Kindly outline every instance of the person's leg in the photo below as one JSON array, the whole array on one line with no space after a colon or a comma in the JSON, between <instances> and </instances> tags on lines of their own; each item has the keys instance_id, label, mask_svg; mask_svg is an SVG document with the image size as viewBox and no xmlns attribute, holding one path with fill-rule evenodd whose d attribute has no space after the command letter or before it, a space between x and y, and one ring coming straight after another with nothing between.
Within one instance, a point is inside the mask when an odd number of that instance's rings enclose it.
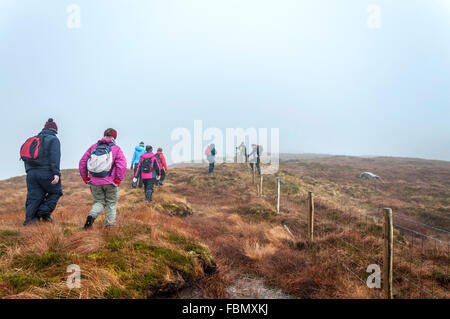
<instances>
[{"instance_id":1,"label":"person's leg","mask_svg":"<svg viewBox=\"0 0 450 319\"><path fill-rule=\"evenodd\" d=\"M63 194L62 189L61 178L58 184L52 184L53 176L50 172L46 172L42 171L44 172L40 172L40 178L39 180L41 188L45 190L46 194L45 199L41 203L37 211L37 216L42 219L46 221L51 221L50 217L52 213L55 209L60 198Z\"/></svg>"},{"instance_id":2,"label":"person's leg","mask_svg":"<svg viewBox=\"0 0 450 319\"><path fill-rule=\"evenodd\" d=\"M143 185L142 172L141 172L138 177L138 187L141 188L143 187Z\"/></svg>"},{"instance_id":3,"label":"person's leg","mask_svg":"<svg viewBox=\"0 0 450 319\"><path fill-rule=\"evenodd\" d=\"M208 173L212 173L214 168L214 162L210 163L209 164L209 168Z\"/></svg>"},{"instance_id":4,"label":"person's leg","mask_svg":"<svg viewBox=\"0 0 450 319\"><path fill-rule=\"evenodd\" d=\"M161 171L161 176L159 182L160 185L163 185L163 181L164 181L166 174L165 170L163 168Z\"/></svg>"},{"instance_id":5,"label":"person's leg","mask_svg":"<svg viewBox=\"0 0 450 319\"><path fill-rule=\"evenodd\" d=\"M117 205L119 194L119 188L115 185L104 185L105 192L106 196L106 208L105 212L106 216L106 226L114 226L116 222L116 215Z\"/></svg>"},{"instance_id":6,"label":"person's leg","mask_svg":"<svg viewBox=\"0 0 450 319\"><path fill-rule=\"evenodd\" d=\"M145 182L146 186L145 193L145 198L147 202L148 202L152 201L152 197L154 185L154 180L152 179L146 179Z\"/></svg>"},{"instance_id":7,"label":"person's leg","mask_svg":"<svg viewBox=\"0 0 450 319\"><path fill-rule=\"evenodd\" d=\"M259 175L261 175L260 163L259 159L256 164L256 167Z\"/></svg>"},{"instance_id":8,"label":"person's leg","mask_svg":"<svg viewBox=\"0 0 450 319\"><path fill-rule=\"evenodd\" d=\"M149 179L145 179L143 180L144 188L144 192L145 200L148 201L147 196L148 198L147 192L149 184L149 182L148 184Z\"/></svg>"},{"instance_id":9,"label":"person's leg","mask_svg":"<svg viewBox=\"0 0 450 319\"><path fill-rule=\"evenodd\" d=\"M38 176L36 170L30 170L27 174L26 180L27 186L26 212L26 216L24 224L25 225L31 224L39 220L36 214L38 209L45 197L45 191L40 186L38 180Z\"/></svg>"},{"instance_id":10,"label":"person's leg","mask_svg":"<svg viewBox=\"0 0 450 319\"><path fill-rule=\"evenodd\" d=\"M100 213L104 210L106 203L106 195L104 190L103 185L95 186L96 185L91 185L90 187L93 198L94 203L91 210L89 214L93 219L96 219Z\"/></svg>"}]
</instances>

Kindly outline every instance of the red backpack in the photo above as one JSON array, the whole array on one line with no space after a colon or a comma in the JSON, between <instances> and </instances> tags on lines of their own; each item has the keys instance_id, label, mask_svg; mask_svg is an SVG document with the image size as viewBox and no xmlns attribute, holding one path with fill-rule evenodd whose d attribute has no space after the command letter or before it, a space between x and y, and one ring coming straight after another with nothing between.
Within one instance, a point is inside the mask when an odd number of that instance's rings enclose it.
<instances>
[{"instance_id":1,"label":"red backpack","mask_svg":"<svg viewBox=\"0 0 450 319\"><path fill-rule=\"evenodd\" d=\"M38 135L33 137L28 138L22 146L20 150L20 158L28 164L33 165L39 165L43 156L44 151L43 147L44 135Z\"/></svg>"}]
</instances>

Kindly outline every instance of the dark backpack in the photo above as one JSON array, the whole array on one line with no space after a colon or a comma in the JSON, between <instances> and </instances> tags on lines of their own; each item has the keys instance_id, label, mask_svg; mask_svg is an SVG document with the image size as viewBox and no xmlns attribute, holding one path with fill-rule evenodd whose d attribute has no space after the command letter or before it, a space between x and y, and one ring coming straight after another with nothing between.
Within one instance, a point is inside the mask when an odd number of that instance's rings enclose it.
<instances>
[{"instance_id":1,"label":"dark backpack","mask_svg":"<svg viewBox=\"0 0 450 319\"><path fill-rule=\"evenodd\" d=\"M43 146L45 137L45 135L39 135L32 137L28 138L22 146L20 150L20 158L26 163L32 166L37 166L41 165L43 160L45 151Z\"/></svg>"},{"instance_id":2,"label":"dark backpack","mask_svg":"<svg viewBox=\"0 0 450 319\"><path fill-rule=\"evenodd\" d=\"M155 156L158 162L160 167L162 167L161 157L159 156L162 154L159 153L158 152Z\"/></svg>"},{"instance_id":3,"label":"dark backpack","mask_svg":"<svg viewBox=\"0 0 450 319\"><path fill-rule=\"evenodd\" d=\"M149 158L145 158L142 163L142 172L145 173L149 173L153 171L153 161L154 157L153 156Z\"/></svg>"}]
</instances>

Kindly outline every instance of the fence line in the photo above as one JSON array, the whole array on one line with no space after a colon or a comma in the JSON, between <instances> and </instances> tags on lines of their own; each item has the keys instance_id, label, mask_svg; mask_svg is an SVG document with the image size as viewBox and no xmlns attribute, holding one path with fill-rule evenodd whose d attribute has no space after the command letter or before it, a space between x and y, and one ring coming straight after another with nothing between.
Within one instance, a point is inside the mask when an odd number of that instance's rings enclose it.
<instances>
[{"instance_id":1,"label":"fence line","mask_svg":"<svg viewBox=\"0 0 450 319\"><path fill-rule=\"evenodd\" d=\"M444 284L449 278L450 242L446 241L399 224L391 219L393 238L390 250L387 244L387 238L380 230L382 224L386 228L386 221L380 217L382 208L373 208L319 193L310 191L307 196L309 204L307 208L307 235L308 241L322 247L326 246L337 250L339 242L343 244L342 248L346 251L353 251L353 253L382 266L384 275L383 286L387 287L387 281L392 281L391 290L385 290L385 297L392 297L393 293L404 296L406 287L411 298L414 288L432 298L438 297L436 285L438 279L434 278L435 274L443 277ZM336 261L347 271L365 284L367 283L351 267L365 268L348 255L339 254ZM420 222L406 217L393 214L393 219L407 222L438 232L443 236L450 234L447 230ZM338 215L335 219L328 213L323 216L321 208L332 211L329 206L321 206L322 201L331 204L340 210L343 214ZM281 195L280 186L281 177L279 175L276 179L277 197L276 202L277 212L280 213L280 199ZM252 179L257 188L257 195L262 197L262 176L259 182L255 180L255 169L252 173ZM381 258L373 258L374 249L378 244L378 248L384 247L385 256ZM367 235L373 235L373 239L370 253L366 253L366 239ZM414 247L414 236L421 237L421 247L420 254L418 254L418 246ZM441 255L447 261L445 273L440 272ZM328 242L328 232L336 237L335 246ZM431 275L424 275L423 265L431 268ZM445 295L450 294L448 287L439 288ZM314 234L314 225L321 227L321 232ZM353 233L359 233L360 239L351 240ZM447 249L447 255L441 251L441 246L437 247L438 243ZM419 274L413 272L413 265L419 267ZM318 197L318 205L315 210L314 195ZM406 234L411 234L409 245L407 238ZM385 274L390 269L393 275ZM398 256L392 263L392 256ZM384 246L380 242L380 238L385 242ZM429 248L434 242L434 250ZM401 247L400 252L394 246ZM347 263L343 262L342 258L346 258ZM410 278L405 277L408 272ZM406 281L408 287L403 286ZM394 232L395 229L401 233ZM416 281L410 277L415 277ZM365 235L361 236L362 231ZM402 265L406 263L407 267ZM342 249L338 250L342 253ZM427 265L431 262L431 266Z\"/></svg>"}]
</instances>

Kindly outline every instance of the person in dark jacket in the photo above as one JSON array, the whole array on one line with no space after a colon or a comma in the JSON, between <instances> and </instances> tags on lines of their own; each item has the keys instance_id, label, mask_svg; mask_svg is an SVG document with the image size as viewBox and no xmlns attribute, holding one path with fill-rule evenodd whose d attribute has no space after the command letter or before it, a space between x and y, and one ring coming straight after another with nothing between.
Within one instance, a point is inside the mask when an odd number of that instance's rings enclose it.
<instances>
[{"instance_id":1,"label":"person in dark jacket","mask_svg":"<svg viewBox=\"0 0 450 319\"><path fill-rule=\"evenodd\" d=\"M60 149L60 142L56 135L59 129L51 117L46 123L42 131L38 135L42 140L43 156L40 160L39 164L32 165L26 162L25 163L27 189L26 210L26 217L24 225L29 225L41 220L45 222L52 222L51 214L55 209L59 200L63 193L62 191L60 167L61 150Z\"/></svg>"}]
</instances>

